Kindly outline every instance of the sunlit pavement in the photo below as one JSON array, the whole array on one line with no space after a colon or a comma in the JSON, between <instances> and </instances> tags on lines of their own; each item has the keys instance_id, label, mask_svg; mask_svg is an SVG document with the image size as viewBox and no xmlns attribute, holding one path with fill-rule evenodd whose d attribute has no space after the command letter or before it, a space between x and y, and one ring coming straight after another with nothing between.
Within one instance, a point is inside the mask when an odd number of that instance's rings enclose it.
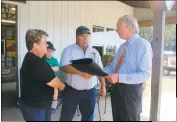
<instances>
[{"instance_id":1,"label":"sunlit pavement","mask_svg":"<svg viewBox=\"0 0 177 122\"><path fill-rule=\"evenodd\" d=\"M161 121L176 121L176 73L174 72L172 72L171 75L167 76L163 76L162 79L162 90L161 101L160 118ZM148 118L149 118L150 114L150 93L151 95L150 88L150 84L148 84L147 88L144 93L143 100L143 110L142 115Z\"/></svg>"}]
</instances>

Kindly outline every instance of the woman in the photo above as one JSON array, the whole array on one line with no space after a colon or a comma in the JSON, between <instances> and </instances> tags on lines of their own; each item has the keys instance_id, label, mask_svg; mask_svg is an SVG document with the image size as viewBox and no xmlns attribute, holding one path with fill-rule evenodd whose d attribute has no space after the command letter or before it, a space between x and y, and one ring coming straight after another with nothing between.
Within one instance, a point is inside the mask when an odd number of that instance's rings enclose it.
<instances>
[{"instance_id":1,"label":"woman","mask_svg":"<svg viewBox=\"0 0 177 122\"><path fill-rule=\"evenodd\" d=\"M48 63L42 58L47 52L47 45L46 41L48 36L47 33L41 30L37 29L31 29L26 32L25 42L26 40L26 46L28 50L23 61L21 69L21 73L22 87L21 96L19 104L20 105L20 109L23 115L25 121L51 121L51 107L52 99L54 92L53 88L58 88L65 91L66 89L65 84L62 83L58 77L56 77L54 72Z\"/></svg>"}]
</instances>

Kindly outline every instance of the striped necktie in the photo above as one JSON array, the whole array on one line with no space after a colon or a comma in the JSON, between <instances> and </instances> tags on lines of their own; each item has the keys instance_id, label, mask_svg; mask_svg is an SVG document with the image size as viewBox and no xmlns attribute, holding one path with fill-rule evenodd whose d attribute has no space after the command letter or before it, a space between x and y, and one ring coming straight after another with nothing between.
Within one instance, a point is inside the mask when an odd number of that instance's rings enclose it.
<instances>
[{"instance_id":1,"label":"striped necktie","mask_svg":"<svg viewBox=\"0 0 177 122\"><path fill-rule=\"evenodd\" d=\"M119 55L118 59L115 70L114 69L114 73L117 73L119 71L120 67L122 64L125 58L127 45L128 45L128 41L126 41L126 42L123 48L122 48L120 56Z\"/></svg>"}]
</instances>

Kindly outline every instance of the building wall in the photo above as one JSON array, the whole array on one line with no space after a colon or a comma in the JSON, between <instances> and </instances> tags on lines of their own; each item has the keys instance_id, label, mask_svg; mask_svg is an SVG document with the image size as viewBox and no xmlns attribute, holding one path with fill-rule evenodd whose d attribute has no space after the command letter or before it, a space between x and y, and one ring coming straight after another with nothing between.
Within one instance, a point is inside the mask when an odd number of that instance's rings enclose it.
<instances>
[{"instance_id":1,"label":"building wall","mask_svg":"<svg viewBox=\"0 0 177 122\"><path fill-rule=\"evenodd\" d=\"M25 55L27 51L25 43L25 34L27 30L33 28L37 28L41 29L45 31L49 34L49 40L54 43L54 45L56 49L55 55L58 59L59 60L63 49L67 46L74 43L75 41L75 31L78 26L83 25L87 26L88 27L92 30L92 25L96 25L101 26L112 28L116 28L116 23L119 17L125 14L128 14L133 15L134 12L132 7L130 7L120 2L116 1L61 1L27 1L27 3L25 4L20 4L18 7L18 58L18 64L20 69L21 65L21 64Z\"/></svg>"},{"instance_id":2,"label":"building wall","mask_svg":"<svg viewBox=\"0 0 177 122\"><path fill-rule=\"evenodd\" d=\"M139 22L145 21L152 20L153 16L153 11L152 13L151 9L143 8L134 8L134 16L136 17ZM166 11L166 17L175 17L176 15L176 11Z\"/></svg>"}]
</instances>

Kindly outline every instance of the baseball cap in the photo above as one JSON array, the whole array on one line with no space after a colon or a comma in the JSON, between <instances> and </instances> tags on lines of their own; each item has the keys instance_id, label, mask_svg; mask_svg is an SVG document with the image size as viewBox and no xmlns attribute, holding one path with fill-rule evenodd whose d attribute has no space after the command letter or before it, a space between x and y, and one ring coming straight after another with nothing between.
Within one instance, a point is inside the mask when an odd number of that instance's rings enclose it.
<instances>
[{"instance_id":1,"label":"baseball cap","mask_svg":"<svg viewBox=\"0 0 177 122\"><path fill-rule=\"evenodd\" d=\"M54 50L55 50L54 46L53 45L50 41L47 41L48 47L46 47Z\"/></svg>"},{"instance_id":2,"label":"baseball cap","mask_svg":"<svg viewBox=\"0 0 177 122\"><path fill-rule=\"evenodd\" d=\"M79 26L76 30L76 35L85 34L91 34L89 29L87 27L83 26Z\"/></svg>"}]
</instances>

